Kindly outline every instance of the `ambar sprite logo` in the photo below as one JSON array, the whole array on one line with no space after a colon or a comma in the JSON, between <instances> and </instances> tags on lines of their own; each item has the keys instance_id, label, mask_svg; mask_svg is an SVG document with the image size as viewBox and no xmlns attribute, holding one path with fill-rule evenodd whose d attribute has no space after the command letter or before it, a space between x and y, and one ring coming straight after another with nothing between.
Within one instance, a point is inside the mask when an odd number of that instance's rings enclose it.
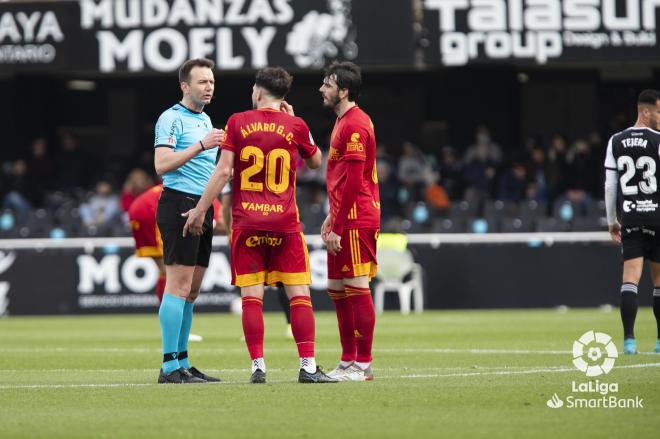
<instances>
[{"instance_id":1,"label":"ambar sprite logo","mask_svg":"<svg viewBox=\"0 0 660 439\"><path fill-rule=\"evenodd\" d=\"M618 352L616 347L610 336L604 333L591 331L586 332L577 340L573 344L573 363L577 369L585 373L589 377L593 377L609 373L613 368L616 358L618 358Z\"/></svg>"}]
</instances>

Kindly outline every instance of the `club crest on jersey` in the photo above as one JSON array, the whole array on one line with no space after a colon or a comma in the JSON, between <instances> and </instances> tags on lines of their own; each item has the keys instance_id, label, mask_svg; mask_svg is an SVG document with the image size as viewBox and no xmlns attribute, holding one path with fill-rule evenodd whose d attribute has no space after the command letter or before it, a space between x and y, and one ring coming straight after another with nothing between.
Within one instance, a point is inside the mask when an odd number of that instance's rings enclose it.
<instances>
[{"instance_id":1,"label":"club crest on jersey","mask_svg":"<svg viewBox=\"0 0 660 439\"><path fill-rule=\"evenodd\" d=\"M351 152L356 151L360 152L364 151L364 147L362 143L360 141L360 134L356 132L355 132L353 133L352 133L350 138L350 142L347 143L347 147L346 148L348 152Z\"/></svg>"},{"instance_id":2,"label":"club crest on jersey","mask_svg":"<svg viewBox=\"0 0 660 439\"><path fill-rule=\"evenodd\" d=\"M646 147L648 142L646 139L640 138L626 138L621 140L621 142L624 148L628 148L639 147L645 148Z\"/></svg>"},{"instance_id":3,"label":"club crest on jersey","mask_svg":"<svg viewBox=\"0 0 660 439\"><path fill-rule=\"evenodd\" d=\"M329 160L338 160L340 159L340 155L338 150L336 148L332 147L330 147L329 156Z\"/></svg>"}]
</instances>

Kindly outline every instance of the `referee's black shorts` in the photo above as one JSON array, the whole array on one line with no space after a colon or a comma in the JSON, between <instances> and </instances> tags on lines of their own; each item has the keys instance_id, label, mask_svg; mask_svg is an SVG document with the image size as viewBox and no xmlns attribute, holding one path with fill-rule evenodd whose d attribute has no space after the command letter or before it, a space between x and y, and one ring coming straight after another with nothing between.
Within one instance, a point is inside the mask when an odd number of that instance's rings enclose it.
<instances>
[{"instance_id":1,"label":"referee's black shorts","mask_svg":"<svg viewBox=\"0 0 660 439\"><path fill-rule=\"evenodd\" d=\"M653 262L660 262L660 229L653 227L640 226L630 228L622 227L621 234L623 260L627 260L642 257Z\"/></svg>"},{"instance_id":2,"label":"referee's black shorts","mask_svg":"<svg viewBox=\"0 0 660 439\"><path fill-rule=\"evenodd\" d=\"M163 242L163 253L165 265L179 265L208 267L212 247L213 227L213 207L211 206L206 213L204 221L203 234L199 236L194 236L188 233L186 237L182 237L183 227L187 219L180 215L195 207L200 197L171 189L164 188L159 200L156 218Z\"/></svg>"}]
</instances>

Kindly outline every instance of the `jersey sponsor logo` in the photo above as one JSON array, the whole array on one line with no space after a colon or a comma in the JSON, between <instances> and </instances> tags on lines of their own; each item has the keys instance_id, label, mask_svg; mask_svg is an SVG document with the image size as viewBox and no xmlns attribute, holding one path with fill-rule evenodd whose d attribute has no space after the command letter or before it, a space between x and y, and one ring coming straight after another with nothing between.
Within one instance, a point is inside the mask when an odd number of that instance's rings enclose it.
<instances>
[{"instance_id":1,"label":"jersey sponsor logo","mask_svg":"<svg viewBox=\"0 0 660 439\"><path fill-rule=\"evenodd\" d=\"M621 144L622 144L624 148L642 147L645 148L649 142L645 139L641 138L626 138L621 140Z\"/></svg>"},{"instance_id":2,"label":"jersey sponsor logo","mask_svg":"<svg viewBox=\"0 0 660 439\"><path fill-rule=\"evenodd\" d=\"M360 141L360 134L356 132L351 134L350 142L347 143L347 147L346 148L347 152L362 152L364 151L364 147L362 143Z\"/></svg>"},{"instance_id":3,"label":"jersey sponsor logo","mask_svg":"<svg viewBox=\"0 0 660 439\"><path fill-rule=\"evenodd\" d=\"M278 213L283 213L284 209L283 205L277 204L260 203L246 202L242 202L242 206L244 210L249 211L261 212L264 216L268 216L271 212Z\"/></svg>"},{"instance_id":4,"label":"jersey sponsor logo","mask_svg":"<svg viewBox=\"0 0 660 439\"><path fill-rule=\"evenodd\" d=\"M333 147L330 147L329 156L329 160L338 160L340 159L340 155L339 150Z\"/></svg>"},{"instance_id":5,"label":"jersey sponsor logo","mask_svg":"<svg viewBox=\"0 0 660 439\"><path fill-rule=\"evenodd\" d=\"M258 122L253 122L240 126L240 130L241 134L244 139L249 135L258 132L269 132L278 134L286 140L288 144L292 144L293 134L291 131L285 132L285 128L284 125L272 123L264 123L257 121Z\"/></svg>"},{"instance_id":6,"label":"jersey sponsor logo","mask_svg":"<svg viewBox=\"0 0 660 439\"><path fill-rule=\"evenodd\" d=\"M628 213L634 211L640 213L655 212L659 205L651 200L639 200L635 201L625 200L623 203L623 208L624 212Z\"/></svg>"},{"instance_id":7,"label":"jersey sponsor logo","mask_svg":"<svg viewBox=\"0 0 660 439\"><path fill-rule=\"evenodd\" d=\"M264 236L253 235L246 239L245 244L249 247L255 247L261 245L267 245L273 247L278 246L282 244L283 238L279 237L274 237L266 235Z\"/></svg>"}]
</instances>

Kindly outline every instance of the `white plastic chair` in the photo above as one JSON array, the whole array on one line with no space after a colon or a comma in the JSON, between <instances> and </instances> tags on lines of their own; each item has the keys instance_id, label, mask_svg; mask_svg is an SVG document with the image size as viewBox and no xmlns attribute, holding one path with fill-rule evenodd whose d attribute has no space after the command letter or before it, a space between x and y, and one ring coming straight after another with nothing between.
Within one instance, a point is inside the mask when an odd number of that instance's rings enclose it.
<instances>
[{"instance_id":1,"label":"white plastic chair","mask_svg":"<svg viewBox=\"0 0 660 439\"><path fill-rule=\"evenodd\" d=\"M374 289L374 304L376 312L382 314L384 307L384 296L386 292L397 292L399 296L399 300L401 309L401 313L405 315L410 313L411 308L410 304L411 298L414 294L414 305L416 313L421 313L423 309L422 266L414 262L412 253L408 250L378 249L377 253L378 265L377 283ZM406 281L403 280L410 274L410 279Z\"/></svg>"}]
</instances>

